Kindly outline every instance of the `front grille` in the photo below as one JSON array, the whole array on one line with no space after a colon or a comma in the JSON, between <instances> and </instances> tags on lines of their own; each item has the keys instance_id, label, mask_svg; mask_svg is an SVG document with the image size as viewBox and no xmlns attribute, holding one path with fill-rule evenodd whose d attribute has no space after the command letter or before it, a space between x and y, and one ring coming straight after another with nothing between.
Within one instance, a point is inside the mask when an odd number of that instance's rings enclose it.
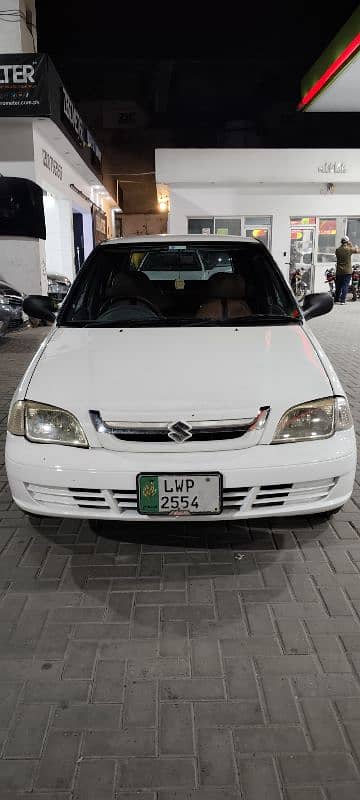
<instances>
[{"instance_id":1,"label":"front grille","mask_svg":"<svg viewBox=\"0 0 360 800\"><path fill-rule=\"evenodd\" d=\"M210 441L215 441L239 438L250 430L260 430L265 423L268 413L268 408L261 408L255 418L194 421L189 422L180 420L171 422L165 421L160 422L116 421L104 421L98 411L90 410L90 417L95 428L99 434L109 434L122 441L146 443L176 443Z\"/></svg>"},{"instance_id":2,"label":"front grille","mask_svg":"<svg viewBox=\"0 0 360 800\"><path fill-rule=\"evenodd\" d=\"M23 320L20 318L18 319L11 319L9 322L9 329L11 329L11 330L20 328L23 324Z\"/></svg>"},{"instance_id":3,"label":"front grille","mask_svg":"<svg viewBox=\"0 0 360 800\"><path fill-rule=\"evenodd\" d=\"M20 296L14 295L10 295L5 293L1 293L3 297L7 298L8 304L11 308L17 308L23 304L23 298Z\"/></svg>"},{"instance_id":4,"label":"front grille","mask_svg":"<svg viewBox=\"0 0 360 800\"><path fill-rule=\"evenodd\" d=\"M219 427L205 428L199 428L193 427L191 437L186 441L216 441L220 440L238 438L244 435L248 431L248 426L244 427L230 426L228 427L219 425ZM155 431L148 429L143 429L130 431L129 429L124 430L120 430L114 434L115 438L124 441L133 442L156 443L162 442L168 443L172 441L167 428L161 431Z\"/></svg>"}]
</instances>

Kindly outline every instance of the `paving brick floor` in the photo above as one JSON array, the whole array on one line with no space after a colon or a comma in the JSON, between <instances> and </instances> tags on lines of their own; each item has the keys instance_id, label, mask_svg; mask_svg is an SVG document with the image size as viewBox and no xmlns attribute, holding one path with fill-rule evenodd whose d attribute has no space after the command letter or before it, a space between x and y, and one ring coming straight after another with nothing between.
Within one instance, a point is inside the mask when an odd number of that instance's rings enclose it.
<instances>
[{"instance_id":1,"label":"paving brick floor","mask_svg":"<svg viewBox=\"0 0 360 800\"><path fill-rule=\"evenodd\" d=\"M249 525L186 525L106 527L97 538L85 523L74 520L44 519L34 526L10 501L2 458L0 463L0 799L9 800L281 800L360 800L360 484L348 506L329 521L320 523L311 518L263 521ZM333 361L348 391L356 424L360 427L360 303L350 303L312 325ZM0 345L0 426L4 440L7 406L16 384L46 329L29 330L9 335Z\"/></svg>"}]
</instances>

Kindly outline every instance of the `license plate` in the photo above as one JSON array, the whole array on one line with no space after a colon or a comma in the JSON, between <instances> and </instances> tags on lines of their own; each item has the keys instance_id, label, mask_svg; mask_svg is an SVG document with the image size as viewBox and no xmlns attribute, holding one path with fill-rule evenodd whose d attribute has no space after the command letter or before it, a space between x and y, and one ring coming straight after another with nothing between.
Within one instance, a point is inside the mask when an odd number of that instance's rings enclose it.
<instances>
[{"instance_id":1,"label":"license plate","mask_svg":"<svg viewBox=\"0 0 360 800\"><path fill-rule=\"evenodd\" d=\"M149 515L190 516L198 514L221 514L221 477L220 473L194 474L183 473L175 474L142 474L137 477L138 499L138 513Z\"/></svg>"}]
</instances>

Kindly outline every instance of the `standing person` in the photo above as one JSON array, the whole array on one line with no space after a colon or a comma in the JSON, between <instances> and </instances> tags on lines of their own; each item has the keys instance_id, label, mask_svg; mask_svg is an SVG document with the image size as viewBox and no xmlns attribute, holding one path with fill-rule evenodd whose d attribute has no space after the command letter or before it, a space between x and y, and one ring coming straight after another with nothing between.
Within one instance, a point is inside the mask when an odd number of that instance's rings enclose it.
<instances>
[{"instance_id":1,"label":"standing person","mask_svg":"<svg viewBox=\"0 0 360 800\"><path fill-rule=\"evenodd\" d=\"M352 267L351 256L355 253L360 253L360 248L352 245L348 236L344 236L341 240L341 245L335 250L336 258L336 279L335 284L336 288L335 293L335 303L345 304L348 290L352 275Z\"/></svg>"}]
</instances>

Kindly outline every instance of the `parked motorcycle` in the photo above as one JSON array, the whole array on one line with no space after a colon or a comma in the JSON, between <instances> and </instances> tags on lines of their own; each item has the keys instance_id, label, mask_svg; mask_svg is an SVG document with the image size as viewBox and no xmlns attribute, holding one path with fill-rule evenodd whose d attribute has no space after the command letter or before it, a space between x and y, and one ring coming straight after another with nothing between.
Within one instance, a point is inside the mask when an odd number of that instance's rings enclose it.
<instances>
[{"instance_id":1,"label":"parked motorcycle","mask_svg":"<svg viewBox=\"0 0 360 800\"><path fill-rule=\"evenodd\" d=\"M334 268L328 268L325 272L325 281L328 285L329 291L334 299L335 295L335 284L336 272Z\"/></svg>"},{"instance_id":2,"label":"parked motorcycle","mask_svg":"<svg viewBox=\"0 0 360 800\"><path fill-rule=\"evenodd\" d=\"M301 301L308 292L308 288L307 284L303 279L304 270L300 268L296 268L291 270L289 275L291 287L298 301Z\"/></svg>"},{"instance_id":3,"label":"parked motorcycle","mask_svg":"<svg viewBox=\"0 0 360 800\"><path fill-rule=\"evenodd\" d=\"M353 268L351 286L352 296L353 302L360 298L360 264L355 264Z\"/></svg>"},{"instance_id":4,"label":"parked motorcycle","mask_svg":"<svg viewBox=\"0 0 360 800\"><path fill-rule=\"evenodd\" d=\"M348 289L348 295L351 295L353 302L360 298L360 264L358 264L353 266L351 282ZM328 268L325 272L325 282L328 284L329 290L333 298L335 297L336 289L336 272L335 268Z\"/></svg>"}]
</instances>

